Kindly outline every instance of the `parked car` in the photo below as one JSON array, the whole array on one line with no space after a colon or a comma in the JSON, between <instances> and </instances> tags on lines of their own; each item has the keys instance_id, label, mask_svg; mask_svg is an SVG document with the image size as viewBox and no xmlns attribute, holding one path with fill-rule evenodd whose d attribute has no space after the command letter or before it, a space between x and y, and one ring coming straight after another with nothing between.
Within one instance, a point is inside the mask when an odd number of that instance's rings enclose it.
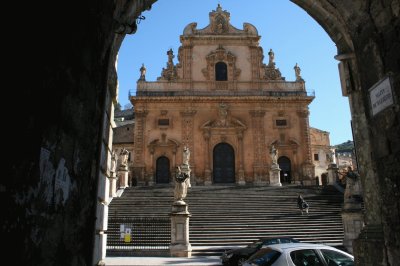
<instances>
[{"instance_id":1,"label":"parked car","mask_svg":"<svg viewBox=\"0 0 400 266\"><path fill-rule=\"evenodd\" d=\"M354 257L350 254L331 246L321 244L299 243L287 243L283 244L276 244L267 246L262 248L242 264L245 266L354 266Z\"/></svg>"},{"instance_id":2,"label":"parked car","mask_svg":"<svg viewBox=\"0 0 400 266\"><path fill-rule=\"evenodd\" d=\"M273 244L284 243L299 243L299 241L294 239L290 237L282 236L283 237L277 236L279 237L269 237L261 238L243 248L232 249L224 252L221 257L222 264L226 266L237 266L235 265L241 266L243 262L247 260L250 256L257 252L261 247Z\"/></svg>"}]
</instances>

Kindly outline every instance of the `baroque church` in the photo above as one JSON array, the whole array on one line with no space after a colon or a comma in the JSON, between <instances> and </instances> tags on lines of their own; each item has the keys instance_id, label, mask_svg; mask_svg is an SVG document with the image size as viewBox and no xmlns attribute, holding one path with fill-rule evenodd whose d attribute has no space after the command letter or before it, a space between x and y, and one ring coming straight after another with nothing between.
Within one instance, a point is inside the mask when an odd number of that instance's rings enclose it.
<instances>
[{"instance_id":1,"label":"baroque church","mask_svg":"<svg viewBox=\"0 0 400 266\"><path fill-rule=\"evenodd\" d=\"M243 30L230 25L230 13L219 6L209 14L209 25L202 29L197 29L197 23L191 23L184 28L176 62L172 48L167 52L168 60L166 65L157 81L147 81L145 75L146 67L142 66L135 96L129 96L135 111L134 141L132 169L133 181L139 185L172 184L176 166L182 164L182 149L187 146L190 151L191 183L201 185L222 184L270 184L270 171L272 164L270 153L271 148L277 149L281 181L315 185L315 170L309 122L309 104L314 100L314 94L306 91L305 82L301 77L300 68L296 63L294 67L295 81L286 81L275 64L273 49L268 52L268 63L264 64L264 49L259 46L260 36L255 26L248 23L243 23ZM329 139L326 148L329 150Z\"/></svg>"}]
</instances>

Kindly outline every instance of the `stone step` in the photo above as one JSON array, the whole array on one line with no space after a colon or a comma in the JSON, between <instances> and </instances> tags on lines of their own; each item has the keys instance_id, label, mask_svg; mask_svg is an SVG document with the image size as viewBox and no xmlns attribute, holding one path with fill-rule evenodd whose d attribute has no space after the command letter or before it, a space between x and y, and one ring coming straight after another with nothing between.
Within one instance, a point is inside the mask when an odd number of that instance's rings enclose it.
<instances>
[{"instance_id":1,"label":"stone step","mask_svg":"<svg viewBox=\"0 0 400 266\"><path fill-rule=\"evenodd\" d=\"M343 227L340 213L343 200L343 195L332 189L308 188L294 186L284 187L257 187L245 186L241 187L233 186L194 186L189 189L188 196L185 201L189 206L189 211L192 215L189 220L190 228L189 238L193 249L200 253L218 253L224 248L247 245L262 236L285 235L290 236L304 242L319 243L325 243L331 245L341 245L343 240ZM173 186L164 187L127 188L120 198L114 198L109 206L109 217L169 217L173 200ZM297 196L300 192L311 206L309 215L302 215L297 208ZM110 223L108 232L110 239L119 237L118 225Z\"/></svg>"}]
</instances>

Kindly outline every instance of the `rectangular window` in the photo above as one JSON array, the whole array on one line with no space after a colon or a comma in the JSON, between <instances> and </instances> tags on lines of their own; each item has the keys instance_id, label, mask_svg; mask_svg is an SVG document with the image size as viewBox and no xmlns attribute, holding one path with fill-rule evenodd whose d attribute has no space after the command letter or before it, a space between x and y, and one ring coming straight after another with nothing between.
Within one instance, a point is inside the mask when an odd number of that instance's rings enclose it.
<instances>
[{"instance_id":1,"label":"rectangular window","mask_svg":"<svg viewBox=\"0 0 400 266\"><path fill-rule=\"evenodd\" d=\"M169 119L158 119L158 125L161 126L169 126Z\"/></svg>"},{"instance_id":2,"label":"rectangular window","mask_svg":"<svg viewBox=\"0 0 400 266\"><path fill-rule=\"evenodd\" d=\"M315 161L319 161L319 154L314 154L314 159Z\"/></svg>"},{"instance_id":3,"label":"rectangular window","mask_svg":"<svg viewBox=\"0 0 400 266\"><path fill-rule=\"evenodd\" d=\"M287 120L285 119L277 119L276 122L276 126L279 126L277 127L282 126L280 127L284 126L287 126Z\"/></svg>"}]
</instances>

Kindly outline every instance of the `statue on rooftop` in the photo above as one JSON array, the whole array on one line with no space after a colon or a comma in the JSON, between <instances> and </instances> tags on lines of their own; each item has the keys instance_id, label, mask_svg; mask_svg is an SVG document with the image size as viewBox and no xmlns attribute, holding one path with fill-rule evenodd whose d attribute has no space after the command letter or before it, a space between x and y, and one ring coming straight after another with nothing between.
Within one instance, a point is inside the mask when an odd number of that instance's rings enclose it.
<instances>
[{"instance_id":1,"label":"statue on rooftop","mask_svg":"<svg viewBox=\"0 0 400 266\"><path fill-rule=\"evenodd\" d=\"M146 68L143 63L140 69L140 76L139 80L144 81L145 81Z\"/></svg>"},{"instance_id":2,"label":"statue on rooftop","mask_svg":"<svg viewBox=\"0 0 400 266\"><path fill-rule=\"evenodd\" d=\"M301 76L301 70L297 63L296 64L294 67L296 79L296 81L303 81L302 77Z\"/></svg>"},{"instance_id":3,"label":"statue on rooftop","mask_svg":"<svg viewBox=\"0 0 400 266\"><path fill-rule=\"evenodd\" d=\"M271 48L270 51L268 53L269 57L269 61L268 66L274 66L275 64L274 60L275 56L273 51L272 50Z\"/></svg>"}]
</instances>

